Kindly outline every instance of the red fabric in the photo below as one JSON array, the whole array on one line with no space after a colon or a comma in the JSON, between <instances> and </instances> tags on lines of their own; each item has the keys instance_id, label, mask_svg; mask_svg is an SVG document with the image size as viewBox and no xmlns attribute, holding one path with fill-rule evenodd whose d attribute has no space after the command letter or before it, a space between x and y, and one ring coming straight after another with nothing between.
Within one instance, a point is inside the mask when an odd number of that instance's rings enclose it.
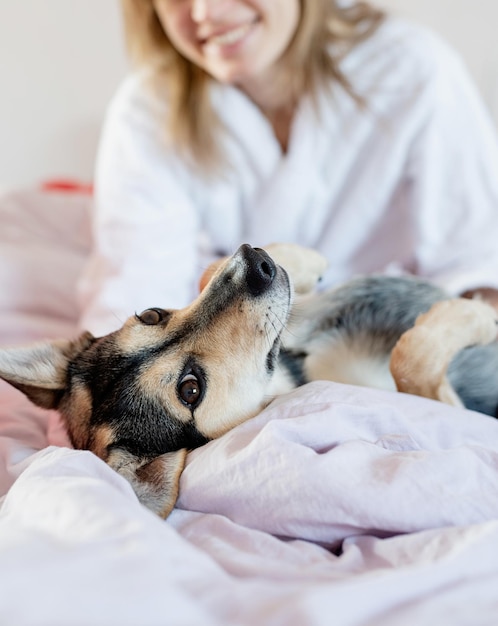
<instances>
[{"instance_id":1,"label":"red fabric","mask_svg":"<svg viewBox=\"0 0 498 626\"><path fill-rule=\"evenodd\" d=\"M45 181L41 185L41 190L47 192L74 193L93 195L93 185L89 183L84 183L70 179L60 179L53 179Z\"/></svg>"}]
</instances>

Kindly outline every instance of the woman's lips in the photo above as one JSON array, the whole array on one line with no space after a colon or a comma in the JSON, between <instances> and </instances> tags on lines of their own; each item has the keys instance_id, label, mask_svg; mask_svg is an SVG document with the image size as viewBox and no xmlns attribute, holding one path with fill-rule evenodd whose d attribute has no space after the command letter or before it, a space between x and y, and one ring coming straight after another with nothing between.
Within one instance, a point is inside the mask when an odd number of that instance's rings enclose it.
<instances>
[{"instance_id":1,"label":"woman's lips","mask_svg":"<svg viewBox=\"0 0 498 626\"><path fill-rule=\"evenodd\" d=\"M201 39L201 46L209 48L220 48L233 46L243 40L254 27L258 20L256 19L232 28L227 29L220 33L215 33Z\"/></svg>"}]
</instances>

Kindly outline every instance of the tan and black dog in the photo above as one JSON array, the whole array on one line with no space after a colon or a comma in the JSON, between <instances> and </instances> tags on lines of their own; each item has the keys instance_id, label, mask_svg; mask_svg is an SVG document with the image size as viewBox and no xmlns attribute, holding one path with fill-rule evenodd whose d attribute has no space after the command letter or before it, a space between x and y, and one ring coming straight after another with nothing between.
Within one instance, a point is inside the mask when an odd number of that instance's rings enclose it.
<instances>
[{"instance_id":1,"label":"tan and black dog","mask_svg":"<svg viewBox=\"0 0 498 626\"><path fill-rule=\"evenodd\" d=\"M375 276L356 279L332 291L295 296L288 273L264 251L244 245L218 268L204 290L190 306L181 310L151 308L127 320L120 330L99 338L86 333L74 341L59 341L0 351L0 376L27 395L36 405L60 411L74 447L91 450L129 480L142 504L166 517L174 506L187 452L218 436L260 412L274 397L308 381L320 379L406 391L495 415L498 402L498 351L495 309L479 301L452 299L436 287L415 278ZM310 291L323 268L317 255L294 246L274 250L295 280L298 291Z\"/></svg>"}]
</instances>

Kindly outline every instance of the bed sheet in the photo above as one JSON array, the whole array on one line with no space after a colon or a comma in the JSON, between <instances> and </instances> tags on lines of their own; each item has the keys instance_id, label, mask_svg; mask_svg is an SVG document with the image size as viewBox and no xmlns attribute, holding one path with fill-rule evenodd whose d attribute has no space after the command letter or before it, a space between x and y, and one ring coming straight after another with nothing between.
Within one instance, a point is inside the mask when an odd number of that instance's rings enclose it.
<instances>
[{"instance_id":1,"label":"bed sheet","mask_svg":"<svg viewBox=\"0 0 498 626\"><path fill-rule=\"evenodd\" d=\"M140 506L129 484L91 453L69 449L56 413L33 410L22 395L4 385L0 386L0 490L4 496L0 512L0 624L7 626L135 625L291 626L449 624L456 626L496 625L498 608L498 423L490 417L412 396L317 381L277 399L258 416L190 454L182 478L178 505L166 522ZM88 249L88 198L60 198L32 192L0 198L0 219L12 224L0 233L1 272L0 341L3 345L75 333L77 321L74 287Z\"/></svg>"}]
</instances>

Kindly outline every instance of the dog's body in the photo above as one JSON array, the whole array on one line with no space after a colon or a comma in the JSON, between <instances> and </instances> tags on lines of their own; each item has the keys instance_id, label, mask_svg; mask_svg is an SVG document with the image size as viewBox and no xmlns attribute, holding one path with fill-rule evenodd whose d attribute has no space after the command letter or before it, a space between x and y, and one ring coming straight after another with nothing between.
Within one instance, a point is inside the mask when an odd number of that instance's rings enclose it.
<instances>
[{"instance_id":1,"label":"dog's body","mask_svg":"<svg viewBox=\"0 0 498 626\"><path fill-rule=\"evenodd\" d=\"M498 408L498 344L491 342L497 333L491 322L497 314L489 307L480 302L461 300L454 301L442 290L423 280L411 277L368 276L352 280L339 288L298 301L283 337L282 360L296 370L296 365L301 363L301 383L320 379L385 389L404 390L465 407L495 416ZM447 375L449 386L457 393L452 399L440 397L440 391L421 393L405 386L411 382L402 380L401 368L415 367L417 355L421 371L411 371L412 385L424 382L445 383L442 379L432 379L429 370L431 359L444 367L441 374ZM485 335L491 343L482 346L482 338L476 334L476 329L468 326L468 319L479 319L478 310L487 318ZM417 320L424 321L425 338L418 334L409 347L397 345L401 337L407 342L420 327L414 328ZM451 350L452 359L445 362L443 349L434 342L436 338ZM434 326L436 311L447 310L436 330ZM431 319L422 318L436 303ZM457 338L450 337L457 330ZM428 337L429 328L434 332Z\"/></svg>"},{"instance_id":2,"label":"dog's body","mask_svg":"<svg viewBox=\"0 0 498 626\"><path fill-rule=\"evenodd\" d=\"M498 400L498 351L495 310L479 301L452 300L441 290L415 278L373 277L359 278L331 292L303 294L295 304L287 272L263 251L244 245L220 268L192 306L178 311L150 309L128 320L120 330L98 339L86 332L79 339L0 351L0 376L25 393L37 405L60 410L74 447L92 450L130 481L142 503L163 516L167 515L176 501L179 479L188 450L205 443L258 413L276 395L312 380L321 379L407 391L496 415ZM310 286L309 274L297 282L307 290Z\"/></svg>"}]
</instances>

